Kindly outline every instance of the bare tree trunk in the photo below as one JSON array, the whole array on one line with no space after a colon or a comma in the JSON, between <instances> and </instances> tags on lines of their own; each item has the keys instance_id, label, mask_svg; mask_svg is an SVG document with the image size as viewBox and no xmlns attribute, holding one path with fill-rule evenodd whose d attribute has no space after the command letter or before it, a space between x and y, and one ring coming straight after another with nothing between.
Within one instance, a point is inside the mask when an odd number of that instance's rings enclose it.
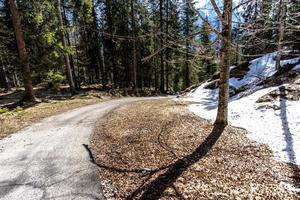
<instances>
[{"instance_id":1,"label":"bare tree trunk","mask_svg":"<svg viewBox=\"0 0 300 200\"><path fill-rule=\"evenodd\" d=\"M113 73L107 76L112 80L114 84L113 84L116 89L117 85L118 77L118 72L116 64L115 56L116 50L116 45L114 39L114 22L112 10L113 2L112 0L106 0L105 3L106 8L107 22L108 30L110 35L107 47L108 47L109 51L111 55L111 64L112 72ZM112 74L112 76L112 79L111 76Z\"/></svg>"},{"instance_id":2,"label":"bare tree trunk","mask_svg":"<svg viewBox=\"0 0 300 200\"><path fill-rule=\"evenodd\" d=\"M36 98L35 98L33 89L32 85L31 74L29 63L28 54L27 52L24 38L22 28L20 16L18 11L17 6L16 0L9 0L11 15L13 25L17 43L18 51L19 56L23 74L23 80L25 91L22 101L36 102Z\"/></svg>"},{"instance_id":3,"label":"bare tree trunk","mask_svg":"<svg viewBox=\"0 0 300 200\"><path fill-rule=\"evenodd\" d=\"M169 0L166 0L166 12L165 10L166 14L166 31L167 37L169 33ZM166 91L169 91L169 67L170 67L168 62L166 62ZM169 59L169 47L168 49L167 47L166 52L165 54L167 59ZM168 44L168 37L166 39L166 44Z\"/></svg>"},{"instance_id":4,"label":"bare tree trunk","mask_svg":"<svg viewBox=\"0 0 300 200\"><path fill-rule=\"evenodd\" d=\"M81 76L80 72L81 66L79 62L80 57L79 59L78 40L78 33L79 31L77 27L76 30L74 34L74 38L75 50L76 58L77 74L77 78L75 80L77 83L76 84L80 90L81 86ZM78 26L75 17L74 18L73 20L75 24L75 27Z\"/></svg>"},{"instance_id":5,"label":"bare tree trunk","mask_svg":"<svg viewBox=\"0 0 300 200\"><path fill-rule=\"evenodd\" d=\"M185 88L188 88L190 85L190 77L189 62L189 43L190 42L186 41L186 48L185 63L184 76L184 80Z\"/></svg>"},{"instance_id":6,"label":"bare tree trunk","mask_svg":"<svg viewBox=\"0 0 300 200\"><path fill-rule=\"evenodd\" d=\"M70 60L68 53L65 53L64 56L65 64L65 68L67 79L69 84L70 90L71 93L74 94L76 93L75 87L72 74ZM67 42L64 31L64 25L62 15L61 4L61 0L57 0L57 10L59 19L60 27L63 30L60 30L61 38L64 49L65 48L67 47Z\"/></svg>"},{"instance_id":7,"label":"bare tree trunk","mask_svg":"<svg viewBox=\"0 0 300 200\"><path fill-rule=\"evenodd\" d=\"M189 39L188 37L186 40L186 46L185 63L184 76L184 80L185 88L188 88L190 85L190 78L189 61L189 50L190 46ZM185 7L186 11L185 22L185 35L187 38L190 33L189 26L190 22L189 9L189 4L188 0L186 0L185 3L186 3Z\"/></svg>"},{"instance_id":8,"label":"bare tree trunk","mask_svg":"<svg viewBox=\"0 0 300 200\"><path fill-rule=\"evenodd\" d=\"M159 87L159 82L158 67L158 59L153 59L154 69L154 85L155 91L158 91ZM156 46L157 42L156 41L158 40L154 39L153 47L155 51L156 47L157 49L157 44Z\"/></svg>"},{"instance_id":9,"label":"bare tree trunk","mask_svg":"<svg viewBox=\"0 0 300 200\"><path fill-rule=\"evenodd\" d=\"M70 63L72 75L75 89L78 90L80 89L80 85L79 87L75 71L75 65L74 58L71 54L69 57L70 59ZM62 7L63 11L63 17L64 23L67 25L68 24L66 12L65 6ZM68 32L65 37L66 37L68 47L69 46L71 46L70 34Z\"/></svg>"},{"instance_id":10,"label":"bare tree trunk","mask_svg":"<svg viewBox=\"0 0 300 200\"><path fill-rule=\"evenodd\" d=\"M278 71L280 68L280 63L282 52L282 44L284 37L284 20L286 12L286 9L285 0L280 0L279 5L279 16L278 29L279 35L277 49L276 62L275 66Z\"/></svg>"},{"instance_id":11,"label":"bare tree trunk","mask_svg":"<svg viewBox=\"0 0 300 200\"><path fill-rule=\"evenodd\" d=\"M236 38L237 36L236 41L236 60L235 58L236 65L239 65L240 60L239 49L240 49L239 44L239 36L240 24L238 24L238 28L236 30Z\"/></svg>"},{"instance_id":12,"label":"bare tree trunk","mask_svg":"<svg viewBox=\"0 0 300 200\"><path fill-rule=\"evenodd\" d=\"M8 78L6 73L5 64L3 61L3 59L1 55L0 56L0 62L1 66L0 71L0 78L1 78L4 89L4 92L8 92L10 90L10 86L8 82Z\"/></svg>"},{"instance_id":13,"label":"bare tree trunk","mask_svg":"<svg viewBox=\"0 0 300 200\"><path fill-rule=\"evenodd\" d=\"M160 33L161 31L160 38L160 49L161 47L160 56L160 63L161 67L160 74L160 91L163 92L165 91L165 87L164 72L164 63L163 59L164 55L164 51L162 50L164 46L163 31L164 31L163 24L164 26L163 17L163 0L160 0L159 8L160 16Z\"/></svg>"},{"instance_id":14,"label":"bare tree trunk","mask_svg":"<svg viewBox=\"0 0 300 200\"><path fill-rule=\"evenodd\" d=\"M102 47L101 45L100 50L100 63L101 69L100 67L101 71L101 79L102 87L105 91L107 88L107 75L105 65L103 45Z\"/></svg>"},{"instance_id":15,"label":"bare tree trunk","mask_svg":"<svg viewBox=\"0 0 300 200\"><path fill-rule=\"evenodd\" d=\"M131 0L131 11L132 27L132 35L133 39L132 41L133 49L132 51L133 55L132 72L132 81L133 87L136 91L137 87L137 67L136 44L136 28L135 21L134 4L134 0Z\"/></svg>"},{"instance_id":16,"label":"bare tree trunk","mask_svg":"<svg viewBox=\"0 0 300 200\"><path fill-rule=\"evenodd\" d=\"M230 58L231 42L231 38L232 16L232 0L224 0L224 11L221 21L222 19L221 48L220 72L219 91L219 100L217 117L215 123L215 124L222 125L226 126L228 123L228 111L229 89L229 72Z\"/></svg>"},{"instance_id":17,"label":"bare tree trunk","mask_svg":"<svg viewBox=\"0 0 300 200\"><path fill-rule=\"evenodd\" d=\"M101 46L99 32L99 28L97 22L97 17L95 4L94 0L93 1L93 9L94 25L96 29L97 33L96 41L97 43L97 55L99 56L97 60L97 63L100 75L99 78L101 77L102 89L106 89L106 77L104 69L104 61Z\"/></svg>"}]
</instances>

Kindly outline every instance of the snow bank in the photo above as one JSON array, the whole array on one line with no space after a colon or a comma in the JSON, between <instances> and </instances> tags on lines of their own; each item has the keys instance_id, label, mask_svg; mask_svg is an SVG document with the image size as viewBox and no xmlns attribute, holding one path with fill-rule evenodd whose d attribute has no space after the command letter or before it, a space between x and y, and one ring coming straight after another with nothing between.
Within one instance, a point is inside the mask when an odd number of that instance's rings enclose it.
<instances>
[{"instance_id":1,"label":"snow bank","mask_svg":"<svg viewBox=\"0 0 300 200\"><path fill-rule=\"evenodd\" d=\"M229 104L229 120L232 125L244 128L249 131L248 137L251 139L268 145L274 153L274 158L281 161L292 163L300 165L300 101L291 101L283 99L268 103L271 105L276 105L279 109L275 110L261 103L256 103L257 99L280 87L263 88L255 85L264 79L273 75L276 73L275 64L275 57L276 53L271 53L252 61L249 71L242 80L234 78L230 78L230 86L237 88L244 86L249 90L245 92L255 91L250 95L239 98L240 95L231 98ZM218 96L218 89L205 89L205 86L209 83L205 83L188 94L184 100L192 102L188 109L199 116L210 120L214 120L217 114ZM295 59L285 60L281 61L281 65L299 62L300 57ZM296 69L300 69L300 65L297 65Z\"/></svg>"},{"instance_id":2,"label":"snow bank","mask_svg":"<svg viewBox=\"0 0 300 200\"><path fill-rule=\"evenodd\" d=\"M250 88L254 86L263 80L274 75L277 71L275 66L276 62L275 60L276 54L276 52L272 53L270 53L265 55L262 57L255 59L250 62L251 65L249 67L250 69L243 79L231 78L229 81L230 86L231 86L237 89L244 86L247 86L247 88ZM299 62L300 58L293 58L295 59L283 60L280 63L280 65L283 66L287 64L294 64L298 62Z\"/></svg>"},{"instance_id":3,"label":"snow bank","mask_svg":"<svg viewBox=\"0 0 300 200\"><path fill-rule=\"evenodd\" d=\"M256 102L259 98L278 88L279 87L272 87L259 90L248 96L238 99L231 99L229 103L229 120L231 125L244 128L249 131L248 137L253 140L257 141L257 142L266 144L270 147L274 154L274 158L281 161L292 163L300 165L300 101L290 101L282 99L271 103L281 108L278 110L262 106L269 104L257 103ZM196 90L197 91L191 93L188 98L184 99L187 101L194 102L187 108L198 116L214 121L217 113L218 95L218 89L213 90L205 89L205 83Z\"/></svg>"}]
</instances>

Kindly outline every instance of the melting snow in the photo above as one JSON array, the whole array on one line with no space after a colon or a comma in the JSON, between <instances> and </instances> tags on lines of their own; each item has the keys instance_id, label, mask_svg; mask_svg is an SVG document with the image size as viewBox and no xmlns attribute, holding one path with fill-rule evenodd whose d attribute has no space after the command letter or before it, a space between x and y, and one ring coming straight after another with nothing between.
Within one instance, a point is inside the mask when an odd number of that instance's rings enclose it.
<instances>
[{"instance_id":1,"label":"melting snow","mask_svg":"<svg viewBox=\"0 0 300 200\"><path fill-rule=\"evenodd\" d=\"M242 80L234 78L230 78L230 85L236 88L244 86L249 87L248 91L255 91L250 95L240 98L239 95L232 98L229 103L229 120L232 125L244 128L249 131L248 137L258 142L266 144L270 147L274 154L274 158L281 161L292 163L300 165L300 101L291 101L282 99L269 103L277 106L281 109L276 110L262 106L256 102L259 98L278 88L279 87L271 87L262 89L262 87L258 87L255 85L262 80L273 75L276 73L275 64L275 57L276 53L271 53L252 61L249 71ZM205 86L209 83L205 83L190 93L184 100L192 102L192 104L187 108L199 116L213 121L216 117L218 101L218 89L205 89ZM290 63L293 64L299 62L300 58L295 58L293 59L281 61L281 65ZM297 65L294 69L300 69L300 65Z\"/></svg>"},{"instance_id":2,"label":"melting snow","mask_svg":"<svg viewBox=\"0 0 300 200\"><path fill-rule=\"evenodd\" d=\"M249 67L250 69L243 79L231 78L229 81L230 86L231 86L237 89L243 86L247 86L249 89L263 80L274 75L277 71L275 67L276 62L275 60L276 52L273 53L270 53L265 55L262 57L255 59L250 62L251 65ZM283 66L287 64L294 64L298 62L299 62L300 58L293 58L295 59L283 60L280 63L280 65Z\"/></svg>"},{"instance_id":3,"label":"melting snow","mask_svg":"<svg viewBox=\"0 0 300 200\"><path fill-rule=\"evenodd\" d=\"M300 64L296 65L293 69L293 70L297 70L300 71Z\"/></svg>"}]
</instances>

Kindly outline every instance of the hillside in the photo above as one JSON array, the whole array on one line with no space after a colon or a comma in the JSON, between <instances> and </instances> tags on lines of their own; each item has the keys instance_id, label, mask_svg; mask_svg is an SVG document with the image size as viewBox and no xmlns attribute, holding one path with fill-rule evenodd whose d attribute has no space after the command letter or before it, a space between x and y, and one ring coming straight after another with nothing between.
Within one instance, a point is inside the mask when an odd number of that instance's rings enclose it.
<instances>
[{"instance_id":1,"label":"hillside","mask_svg":"<svg viewBox=\"0 0 300 200\"><path fill-rule=\"evenodd\" d=\"M299 99L300 95L300 57L293 58L286 56L286 59L281 60L281 68L279 71L275 69L275 57L276 53L270 53L251 61L248 66L244 64L240 66L231 66L230 90L229 119L231 125L244 128L249 132L247 136L251 139L257 142L267 144L272 150L274 155L274 159L296 165L300 165L300 103ZM210 81L206 82L179 99L190 102L188 108L195 114L205 119L214 120L216 115L218 103L218 75L215 75ZM293 190L300 190L292 187Z\"/></svg>"}]
</instances>

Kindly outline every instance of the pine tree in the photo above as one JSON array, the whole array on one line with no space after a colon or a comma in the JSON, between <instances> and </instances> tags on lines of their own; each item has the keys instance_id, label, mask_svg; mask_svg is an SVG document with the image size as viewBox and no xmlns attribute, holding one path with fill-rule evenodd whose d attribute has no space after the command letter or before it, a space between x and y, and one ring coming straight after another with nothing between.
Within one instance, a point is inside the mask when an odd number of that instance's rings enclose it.
<instances>
[{"instance_id":1,"label":"pine tree","mask_svg":"<svg viewBox=\"0 0 300 200\"><path fill-rule=\"evenodd\" d=\"M130 71L131 71L131 78L130 85L132 85L134 89L137 89L137 55L136 38L136 26L135 9L135 0L131 0L131 23L132 41L132 67Z\"/></svg>"},{"instance_id":2,"label":"pine tree","mask_svg":"<svg viewBox=\"0 0 300 200\"><path fill-rule=\"evenodd\" d=\"M76 93L75 86L73 78L73 75L71 69L70 58L68 53L65 53L64 56L65 64L66 74L68 81L71 93L74 94ZM57 0L57 9L59 21L60 29L61 29L60 32L62 44L64 48L67 48L67 42L64 31L64 24L62 15L61 2L60 0Z\"/></svg>"},{"instance_id":3,"label":"pine tree","mask_svg":"<svg viewBox=\"0 0 300 200\"><path fill-rule=\"evenodd\" d=\"M159 37L160 39L160 91L163 92L165 91L165 74L164 69L165 71L164 64L164 16L163 12L164 6L164 0L159 0L159 11L160 33Z\"/></svg>"},{"instance_id":4,"label":"pine tree","mask_svg":"<svg viewBox=\"0 0 300 200\"><path fill-rule=\"evenodd\" d=\"M16 38L20 62L22 68L23 76L23 81L25 90L24 95L21 101L36 102L36 98L35 98L33 89L32 85L31 74L29 63L28 53L27 53L22 27L21 20L17 6L16 1L14 0L9 0L9 4L10 8L12 21Z\"/></svg>"},{"instance_id":5,"label":"pine tree","mask_svg":"<svg viewBox=\"0 0 300 200\"><path fill-rule=\"evenodd\" d=\"M216 71L216 66L214 60L215 59L214 56L213 50L211 46L210 36L210 32L209 25L206 23L208 22L203 22L200 32L199 40L204 50L204 55L202 59L201 58L201 63L203 72L201 74L199 78L199 81L204 81L202 80L209 79ZM208 21L208 19L205 20Z\"/></svg>"},{"instance_id":6,"label":"pine tree","mask_svg":"<svg viewBox=\"0 0 300 200\"><path fill-rule=\"evenodd\" d=\"M193 54L190 40L194 38L189 36L195 31L195 23L197 19L197 13L195 13L195 2L192 0L185 0L184 2L183 21L183 30L185 38L186 36L185 43L185 61L184 78L184 82L185 88L188 88L190 85L190 71L191 71L189 62L190 62L191 57L190 54Z\"/></svg>"},{"instance_id":7,"label":"pine tree","mask_svg":"<svg viewBox=\"0 0 300 200\"><path fill-rule=\"evenodd\" d=\"M11 84L9 79L8 76L9 71L14 71L14 69L9 69L9 66L5 58L9 55L13 55L15 54L14 50L15 48L14 47L15 41L13 33L13 29L9 15L9 9L8 2L9 1L5 0L2 5L0 3L0 28L1 26L0 33L0 86L4 88L4 92L6 92L10 90Z\"/></svg>"}]
</instances>

